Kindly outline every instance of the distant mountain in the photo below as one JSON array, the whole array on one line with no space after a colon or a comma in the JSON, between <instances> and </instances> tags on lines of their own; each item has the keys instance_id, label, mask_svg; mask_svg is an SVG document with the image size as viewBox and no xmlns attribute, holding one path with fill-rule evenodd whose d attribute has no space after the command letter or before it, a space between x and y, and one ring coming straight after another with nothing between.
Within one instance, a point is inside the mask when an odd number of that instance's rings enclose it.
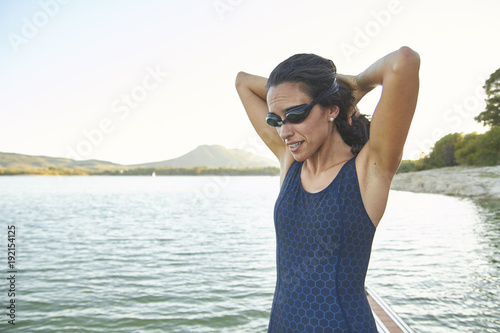
<instances>
[{"instance_id":1,"label":"distant mountain","mask_svg":"<svg viewBox=\"0 0 500 333\"><path fill-rule=\"evenodd\" d=\"M279 166L278 162L273 160L250 153L248 151L237 149L228 149L219 145L202 145L190 152L177 158L163 161L130 166L131 167L143 167L147 168L162 167L195 167L202 166L212 168L219 168L223 167L232 168L244 168L267 167L271 166L275 168Z\"/></svg>"},{"instance_id":2,"label":"distant mountain","mask_svg":"<svg viewBox=\"0 0 500 333\"><path fill-rule=\"evenodd\" d=\"M59 158L44 156L35 156L12 153L0 153L0 170L5 169L26 171L41 170L52 168L71 169L71 170L82 169L91 171L123 170L141 167L146 168L177 167L195 167L202 166L212 168L218 168L222 167L233 168L248 168L278 166L277 162L248 152L243 150L233 149L228 149L219 145L203 145L186 154L174 159L158 162L133 165L122 165L110 162L97 160L88 160L80 161L64 158Z\"/></svg>"}]
</instances>

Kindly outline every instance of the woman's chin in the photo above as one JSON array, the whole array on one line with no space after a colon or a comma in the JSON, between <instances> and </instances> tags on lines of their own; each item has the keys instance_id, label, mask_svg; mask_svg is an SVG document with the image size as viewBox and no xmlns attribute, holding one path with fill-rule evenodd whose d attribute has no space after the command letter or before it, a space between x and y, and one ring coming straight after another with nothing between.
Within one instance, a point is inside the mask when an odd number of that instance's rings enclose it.
<instances>
[{"instance_id":1,"label":"woman's chin","mask_svg":"<svg viewBox=\"0 0 500 333\"><path fill-rule=\"evenodd\" d=\"M301 152L296 152L298 153L292 153L292 155L297 162L304 162L307 158L307 156Z\"/></svg>"}]
</instances>

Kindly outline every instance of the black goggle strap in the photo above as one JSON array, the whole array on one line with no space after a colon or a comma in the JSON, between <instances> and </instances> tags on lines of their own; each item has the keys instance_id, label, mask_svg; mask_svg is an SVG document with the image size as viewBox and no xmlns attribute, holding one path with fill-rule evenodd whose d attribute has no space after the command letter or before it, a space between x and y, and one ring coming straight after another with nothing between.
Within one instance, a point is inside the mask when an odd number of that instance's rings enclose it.
<instances>
[{"instance_id":1,"label":"black goggle strap","mask_svg":"<svg viewBox=\"0 0 500 333\"><path fill-rule=\"evenodd\" d=\"M303 105L295 107L289 110L288 110L287 114L291 111L307 113L306 114L304 118L309 114L309 112L312 110L313 106L319 102L326 97L335 93L339 90L340 87L337 83L336 79L335 77L334 81L329 89L322 92L315 98L314 98L312 102L307 105ZM285 114L285 118L286 120L286 116ZM285 122L284 120L283 123Z\"/></svg>"},{"instance_id":2,"label":"black goggle strap","mask_svg":"<svg viewBox=\"0 0 500 333\"><path fill-rule=\"evenodd\" d=\"M339 91L340 88L337 82L336 78L335 78L330 88L329 89L322 92L309 104L314 105L319 102L324 98L333 94Z\"/></svg>"}]
</instances>

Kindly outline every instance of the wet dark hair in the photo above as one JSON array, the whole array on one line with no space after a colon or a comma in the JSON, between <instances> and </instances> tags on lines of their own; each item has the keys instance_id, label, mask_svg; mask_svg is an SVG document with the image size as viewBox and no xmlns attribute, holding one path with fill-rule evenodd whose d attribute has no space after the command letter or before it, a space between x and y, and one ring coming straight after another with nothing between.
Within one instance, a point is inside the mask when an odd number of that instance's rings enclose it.
<instances>
[{"instance_id":1,"label":"wet dark hair","mask_svg":"<svg viewBox=\"0 0 500 333\"><path fill-rule=\"evenodd\" d=\"M297 83L302 91L307 94L312 98L317 97L321 92L330 88L336 77L336 67L332 61L314 54L295 54L281 63L272 71L267 82L266 91L271 87L284 83ZM356 156L368 140L369 134L370 121L363 114L358 117L352 117L352 126L348 124L347 114L353 107L354 98L350 89L339 83L340 87L339 91L323 99L319 104L325 107L337 105L340 110L338 117L334 121L335 125L345 143L351 146L351 152Z\"/></svg>"}]
</instances>

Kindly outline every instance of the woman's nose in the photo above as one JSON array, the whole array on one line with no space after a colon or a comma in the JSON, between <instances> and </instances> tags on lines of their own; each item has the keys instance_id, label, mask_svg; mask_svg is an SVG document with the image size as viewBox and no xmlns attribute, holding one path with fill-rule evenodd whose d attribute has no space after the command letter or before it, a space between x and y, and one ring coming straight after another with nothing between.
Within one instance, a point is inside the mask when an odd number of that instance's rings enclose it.
<instances>
[{"instance_id":1,"label":"woman's nose","mask_svg":"<svg viewBox=\"0 0 500 333\"><path fill-rule=\"evenodd\" d=\"M288 122L279 127L278 130L280 137L284 140L285 140L293 135L293 124L292 124Z\"/></svg>"}]
</instances>

